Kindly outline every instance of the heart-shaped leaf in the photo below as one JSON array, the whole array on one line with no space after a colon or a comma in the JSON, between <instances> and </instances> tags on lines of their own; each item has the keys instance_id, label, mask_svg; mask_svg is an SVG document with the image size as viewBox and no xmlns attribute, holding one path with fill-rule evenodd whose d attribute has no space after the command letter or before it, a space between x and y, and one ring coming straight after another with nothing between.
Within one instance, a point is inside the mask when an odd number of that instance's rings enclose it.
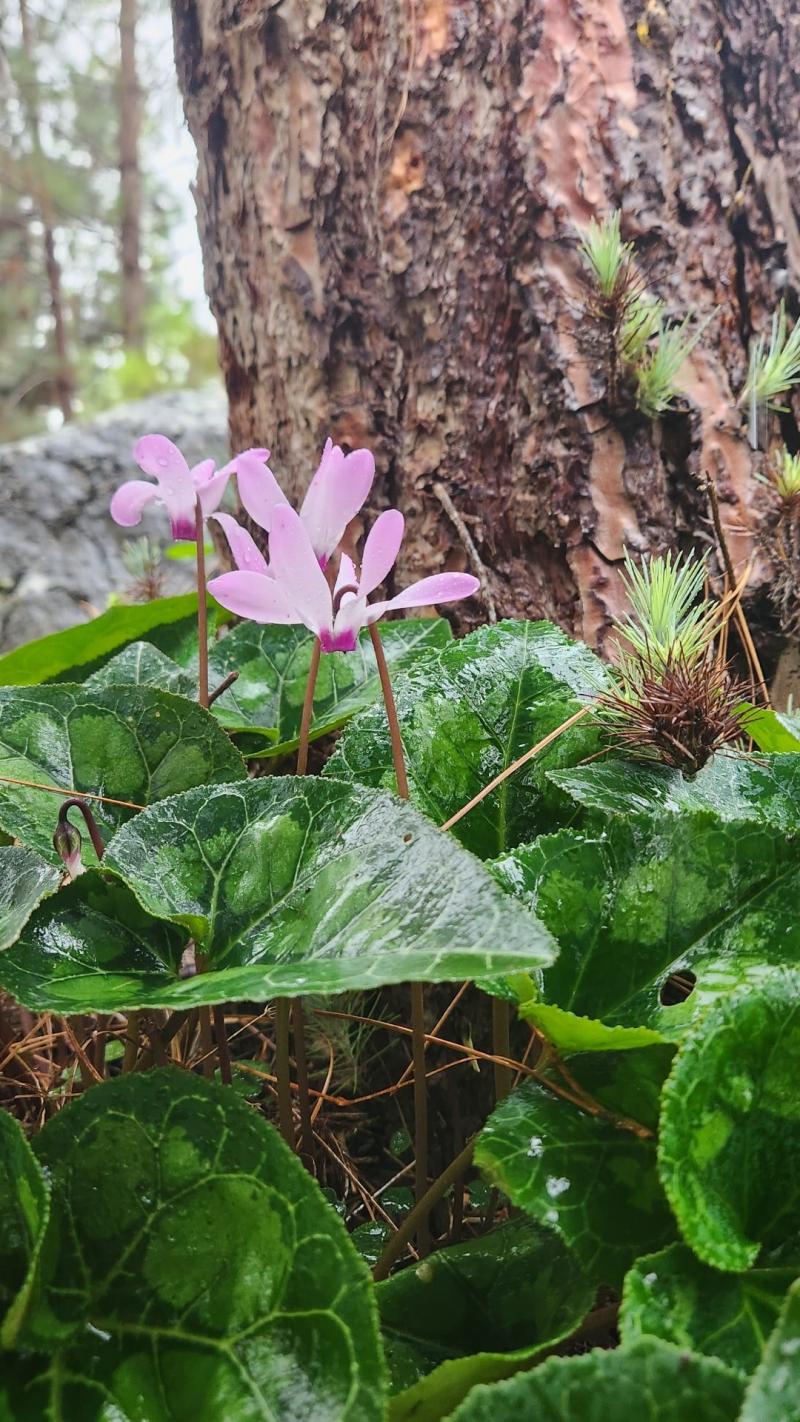
<instances>
[{"instance_id":1,"label":"heart-shaped leaf","mask_svg":"<svg viewBox=\"0 0 800 1422\"><path fill-rule=\"evenodd\" d=\"M572 642L550 623L508 622L482 628L423 660L396 681L395 691L413 801L436 822L442 824L500 772L591 701L607 684L608 672L586 647ZM453 828L458 838L481 857L493 856L532 836L563 801L548 784L545 771L572 764L599 749L598 728L586 717L505 782ZM375 707L350 724L325 772L370 785L395 786L383 708Z\"/></svg>"},{"instance_id":2,"label":"heart-shaped leaf","mask_svg":"<svg viewBox=\"0 0 800 1422\"><path fill-rule=\"evenodd\" d=\"M439 1422L477 1383L497 1380L530 1365L537 1353L575 1330L591 1306L595 1290L574 1257L555 1233L541 1229L532 1220L516 1219L485 1236L439 1251L413 1268L407 1268L378 1287L377 1293L387 1359L395 1393L390 1404L391 1422Z\"/></svg>"},{"instance_id":3,"label":"heart-shaped leaf","mask_svg":"<svg viewBox=\"0 0 800 1422\"><path fill-rule=\"evenodd\" d=\"M73 681L80 681L110 656L131 642L144 639L157 644L171 655L196 626L197 596L193 593L134 605L118 604L89 622L36 639L0 657L0 686L28 686L68 678Z\"/></svg>"},{"instance_id":4,"label":"heart-shaped leaf","mask_svg":"<svg viewBox=\"0 0 800 1422\"><path fill-rule=\"evenodd\" d=\"M82 684L87 687L100 688L115 685L145 685L191 697L195 693L197 682L195 676L153 645L145 641L138 641L130 644L107 661Z\"/></svg>"},{"instance_id":5,"label":"heart-shaped leaf","mask_svg":"<svg viewBox=\"0 0 800 1422\"><path fill-rule=\"evenodd\" d=\"M371 1283L336 1214L324 1201L317 1186L270 1126L232 1092L175 1070L118 1078L88 1092L48 1122L34 1143L52 1190L52 1217L35 1291L17 1346L42 1351L3 1368L0 1384L0 1414L10 1422L54 1415L67 1422L173 1422L178 1417L203 1422L253 1422L257 1419L303 1417L319 1422L381 1422L385 1415L383 1369Z\"/></svg>"},{"instance_id":6,"label":"heart-shaped leaf","mask_svg":"<svg viewBox=\"0 0 800 1422\"><path fill-rule=\"evenodd\" d=\"M233 732L253 732L260 738L252 744L259 755L283 755L297 747L314 639L304 628L292 626L265 626L243 621L213 645L210 656L211 684L218 684L234 669L240 673L234 685L214 702L214 713L225 727ZM322 655L315 690L310 736L312 741L332 731L380 696L378 673L369 632L362 632L354 652ZM423 652L446 646L453 638L446 618L400 620L380 625L381 639L391 674L412 665Z\"/></svg>"},{"instance_id":7,"label":"heart-shaped leaf","mask_svg":"<svg viewBox=\"0 0 800 1422\"><path fill-rule=\"evenodd\" d=\"M696 776L687 778L679 771L661 767L648 767L621 760L551 772L550 780L580 806L609 815L653 815L701 809L711 810L718 819L761 822L792 833L800 830L800 761L796 754L783 754L747 756L739 753L716 754Z\"/></svg>"},{"instance_id":8,"label":"heart-shaped leaf","mask_svg":"<svg viewBox=\"0 0 800 1422\"><path fill-rule=\"evenodd\" d=\"M598 1349L581 1357L551 1359L535 1370L491 1387L477 1387L448 1422L543 1422L616 1422L638 1419L648 1422L735 1422L743 1391L742 1379L715 1360L695 1356L658 1340L650 1339L614 1351Z\"/></svg>"},{"instance_id":9,"label":"heart-shaped leaf","mask_svg":"<svg viewBox=\"0 0 800 1422\"><path fill-rule=\"evenodd\" d=\"M800 1416L800 1279L789 1290L779 1319L767 1342L762 1362L748 1386L739 1422L787 1422Z\"/></svg>"},{"instance_id":10,"label":"heart-shaped leaf","mask_svg":"<svg viewBox=\"0 0 800 1422\"><path fill-rule=\"evenodd\" d=\"M59 798L40 790L3 782L4 776L81 792L86 791L143 806L195 785L232 780L246 775L243 761L209 713L187 699L147 687L125 686L96 689L64 684L26 689L0 688L0 826L51 861L57 858L52 843ZM93 811L104 840L135 811L124 807L93 800ZM87 835L84 846L84 862L95 862Z\"/></svg>"},{"instance_id":11,"label":"heart-shaped leaf","mask_svg":"<svg viewBox=\"0 0 800 1422\"><path fill-rule=\"evenodd\" d=\"M596 1282L617 1286L636 1255L661 1246L673 1238L676 1231L657 1178L654 1140L616 1123L610 1112L593 1114L559 1098L534 1081L526 1083L496 1108L478 1138L475 1160L493 1184L499 1186L514 1204L543 1224L557 1230Z\"/></svg>"},{"instance_id":12,"label":"heart-shaped leaf","mask_svg":"<svg viewBox=\"0 0 800 1422\"><path fill-rule=\"evenodd\" d=\"M116 835L102 863L128 883L150 915L182 926L201 948L207 971L190 979L179 979L176 959L148 940L148 927L130 939L128 908L88 875L34 914L15 947L0 959L0 981L26 1005L73 1011L197 1004L314 992L332 993L410 980L447 981L552 961L557 946L529 910L509 899L477 860L406 804L387 794L320 778L269 777L221 786L204 786L143 813Z\"/></svg>"},{"instance_id":13,"label":"heart-shaped leaf","mask_svg":"<svg viewBox=\"0 0 800 1422\"><path fill-rule=\"evenodd\" d=\"M718 1269L742 1271L755 1264L763 1247L774 1251L778 1247L795 1262L800 1255L800 1115L797 1086L800 1063L800 974L777 971L758 986L741 989L718 1002L683 1040L664 1090L659 1148L659 1169L665 1189L686 1241L700 1258Z\"/></svg>"},{"instance_id":14,"label":"heart-shaped leaf","mask_svg":"<svg viewBox=\"0 0 800 1422\"><path fill-rule=\"evenodd\" d=\"M49 1191L42 1171L18 1123L7 1112L0 1110L0 1348L11 1348L32 1287L34 1270L49 1215Z\"/></svg>"},{"instance_id":15,"label":"heart-shaped leaf","mask_svg":"<svg viewBox=\"0 0 800 1422\"><path fill-rule=\"evenodd\" d=\"M57 868L47 864L34 852L21 846L1 846L0 851L0 952L14 943L31 913L42 898L51 893L59 886L61 874Z\"/></svg>"},{"instance_id":16,"label":"heart-shaped leaf","mask_svg":"<svg viewBox=\"0 0 800 1422\"><path fill-rule=\"evenodd\" d=\"M639 1258L626 1276L620 1322L622 1341L631 1343L642 1336L656 1336L690 1350L719 1358L723 1363L747 1375L753 1372L761 1360L765 1339L776 1322L788 1290L798 1270L787 1267L759 1267L740 1274L723 1273L702 1264L687 1246L675 1243L660 1252Z\"/></svg>"},{"instance_id":17,"label":"heart-shaped leaf","mask_svg":"<svg viewBox=\"0 0 800 1422\"><path fill-rule=\"evenodd\" d=\"M800 951L800 924L794 906L800 892L800 843L780 829L716 818L712 812L683 809L670 815L613 817L601 833L562 831L519 848L494 863L496 877L535 911L559 941L561 953L546 973L535 999L521 1003L520 1012L563 1050L606 1050L643 1046L659 1037L677 1039L708 1004L745 981L758 980L767 965L792 964ZM674 975L679 975L690 995L668 992Z\"/></svg>"}]
</instances>

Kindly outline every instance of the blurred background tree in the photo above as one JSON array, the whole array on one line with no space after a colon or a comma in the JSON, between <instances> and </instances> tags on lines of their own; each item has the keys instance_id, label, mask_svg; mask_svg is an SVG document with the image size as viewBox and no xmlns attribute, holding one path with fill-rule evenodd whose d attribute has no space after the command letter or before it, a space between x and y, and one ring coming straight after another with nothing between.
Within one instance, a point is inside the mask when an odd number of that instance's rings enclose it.
<instances>
[{"instance_id":1,"label":"blurred background tree","mask_svg":"<svg viewBox=\"0 0 800 1422\"><path fill-rule=\"evenodd\" d=\"M0 440L10 440L163 389L200 385L217 372L216 346L197 280L186 280L186 268L198 269L199 261L189 225L186 153L171 50L169 17L159 0L5 0L0 6L0 107L4 116L0 141ZM171 171L177 166L183 181L172 188Z\"/></svg>"}]
</instances>

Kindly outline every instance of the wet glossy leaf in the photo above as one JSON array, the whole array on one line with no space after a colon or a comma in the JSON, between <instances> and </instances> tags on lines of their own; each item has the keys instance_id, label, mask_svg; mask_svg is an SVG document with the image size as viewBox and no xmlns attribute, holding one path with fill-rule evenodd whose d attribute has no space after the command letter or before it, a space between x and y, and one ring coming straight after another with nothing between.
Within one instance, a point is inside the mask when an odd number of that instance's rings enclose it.
<instances>
[{"instance_id":1,"label":"wet glossy leaf","mask_svg":"<svg viewBox=\"0 0 800 1422\"><path fill-rule=\"evenodd\" d=\"M724 1273L702 1263L686 1245L675 1244L662 1251L640 1258L626 1276L620 1326L623 1341L632 1342L643 1335L657 1336L685 1348L717 1358L746 1375L752 1373L761 1360L765 1342L778 1317L788 1289L796 1276L796 1267L757 1267L741 1274Z\"/></svg>"},{"instance_id":2,"label":"wet glossy leaf","mask_svg":"<svg viewBox=\"0 0 800 1422\"><path fill-rule=\"evenodd\" d=\"M551 780L580 806L610 815L677 813L686 810L708 809L721 819L758 821L793 833L800 829L800 762L795 754L759 754L752 756L733 752L714 756L694 778L684 777L681 772L661 767L647 767L619 760L552 773Z\"/></svg>"},{"instance_id":3,"label":"wet glossy leaf","mask_svg":"<svg viewBox=\"0 0 800 1422\"><path fill-rule=\"evenodd\" d=\"M736 1422L743 1389L742 1379L715 1360L694 1356L668 1344L650 1338L628 1347L609 1351L598 1349L581 1357L550 1359L538 1369L494 1386L475 1388L449 1422L541 1422L646 1422Z\"/></svg>"},{"instance_id":4,"label":"wet glossy leaf","mask_svg":"<svg viewBox=\"0 0 800 1422\"><path fill-rule=\"evenodd\" d=\"M377 1422L384 1417L383 1371L371 1283L342 1226L303 1167L264 1120L229 1091L177 1070L119 1078L93 1089L49 1121L36 1140L36 1151L52 1183L52 1219L37 1289L18 1346L47 1347L47 1355L21 1360L15 1376L0 1372L0 1416L18 1422L49 1416L76 1422L171 1422L178 1417L200 1422L260 1422L267 1418L305 1418L320 1422Z\"/></svg>"},{"instance_id":5,"label":"wet glossy leaf","mask_svg":"<svg viewBox=\"0 0 800 1422\"><path fill-rule=\"evenodd\" d=\"M522 1002L519 1010L562 1050L608 1050L642 1046L659 1038L677 1039L708 1004L745 981L758 981L769 965L794 964L800 954L800 920L794 907L800 896L800 842L780 829L719 818L711 812L685 809L670 815L613 817L601 833L562 831L521 847L493 863L497 878L535 911L560 942L559 957L545 973L534 999ZM685 983L683 994L666 987L676 973Z\"/></svg>"},{"instance_id":6,"label":"wet glossy leaf","mask_svg":"<svg viewBox=\"0 0 800 1422\"><path fill-rule=\"evenodd\" d=\"M147 945L146 932L135 946L126 936L127 908L118 905L89 913L78 890L35 913L14 949L0 960L1 981L26 1005L69 1011L196 1004L314 992L337 992L410 980L447 981L474 977L480 971L549 962L557 947L529 910L509 899L477 860L406 804L383 793L319 778L269 777L218 787L204 786L143 813L116 835L103 864L130 884L144 908L157 918L172 920L195 938L208 964L204 974L179 981L174 962Z\"/></svg>"},{"instance_id":7,"label":"wet glossy leaf","mask_svg":"<svg viewBox=\"0 0 800 1422\"><path fill-rule=\"evenodd\" d=\"M795 1261L800 1255L800 1115L797 1086L800 1069L800 975L777 971L758 987L739 990L716 1004L685 1038L664 1090L659 1150L660 1175L686 1241L701 1259L719 1269L745 1270L755 1263L762 1249L792 1251Z\"/></svg>"},{"instance_id":8,"label":"wet glossy leaf","mask_svg":"<svg viewBox=\"0 0 800 1422\"><path fill-rule=\"evenodd\" d=\"M572 642L552 624L508 621L479 630L420 661L394 684L413 801L438 824L446 821L496 775L582 707L606 684L608 672L586 647ZM546 770L574 764L599 747L598 732L586 718L501 786L454 828L455 836L481 857L494 855L533 836L564 802L547 783ZM370 785L395 786L383 708L375 707L348 726L325 772Z\"/></svg>"},{"instance_id":9,"label":"wet glossy leaf","mask_svg":"<svg viewBox=\"0 0 800 1422\"><path fill-rule=\"evenodd\" d=\"M20 1319L26 1306L33 1275L49 1213L49 1194L44 1176L19 1124L5 1110L0 1110L0 1348L12 1347Z\"/></svg>"},{"instance_id":10,"label":"wet glossy leaf","mask_svg":"<svg viewBox=\"0 0 800 1422\"><path fill-rule=\"evenodd\" d=\"M210 676L212 687L234 670L240 672L236 683L214 703L213 712L228 730L255 732L260 738L252 743L259 755L282 755L297 747L302 709L314 639L304 628L260 625L243 621L213 645L210 657ZM369 633L363 632L354 653L335 653L322 656L315 691L311 736L313 741L342 725L349 717L381 696L377 670ZM414 663L422 652L447 645L453 639L449 623L443 618L401 620L382 624L380 630L386 658L392 674Z\"/></svg>"},{"instance_id":11,"label":"wet glossy leaf","mask_svg":"<svg viewBox=\"0 0 800 1422\"><path fill-rule=\"evenodd\" d=\"M33 910L43 897L55 891L61 880L61 872L53 866L46 864L34 851L18 846L0 846L0 950L5 949L14 942Z\"/></svg>"},{"instance_id":12,"label":"wet glossy leaf","mask_svg":"<svg viewBox=\"0 0 800 1422\"><path fill-rule=\"evenodd\" d=\"M112 687L92 689L64 684L27 689L0 688L0 775L89 792L144 805L199 784L233 780L246 774L241 758L208 712L187 699L146 687ZM51 842L59 805L58 797L33 789L0 782L0 825L51 861L58 860ZM94 814L104 840L135 811L94 801ZM84 836L84 863L94 861L89 838Z\"/></svg>"},{"instance_id":13,"label":"wet glossy leaf","mask_svg":"<svg viewBox=\"0 0 800 1422\"><path fill-rule=\"evenodd\" d=\"M580 1109L530 1081L495 1109L477 1140L475 1160L484 1173L519 1207L543 1224L559 1231L595 1282L617 1286L635 1257L646 1250L657 1248L674 1238L675 1228L657 1178L654 1143L614 1124L610 1119Z\"/></svg>"},{"instance_id":14,"label":"wet glossy leaf","mask_svg":"<svg viewBox=\"0 0 800 1422\"><path fill-rule=\"evenodd\" d=\"M593 1303L594 1287L558 1236L529 1220L517 1219L487 1235L438 1252L379 1285L377 1293L387 1359L395 1395L390 1405L391 1422L436 1422L447 1415L475 1384L507 1377L530 1363L539 1351L567 1336L579 1325Z\"/></svg>"},{"instance_id":15,"label":"wet glossy leaf","mask_svg":"<svg viewBox=\"0 0 800 1422\"><path fill-rule=\"evenodd\" d=\"M71 1013L103 1009L104 1005L147 1003L163 994L166 986L178 982L181 960L187 941L186 932L150 917L127 887L91 869L44 903L22 931L16 943L0 955L0 984L14 999L35 1010Z\"/></svg>"},{"instance_id":16,"label":"wet glossy leaf","mask_svg":"<svg viewBox=\"0 0 800 1422\"><path fill-rule=\"evenodd\" d=\"M761 707L748 707L747 733L754 741L760 750L770 752L800 752L800 719L796 714L782 713Z\"/></svg>"},{"instance_id":17,"label":"wet glossy leaf","mask_svg":"<svg viewBox=\"0 0 800 1422\"><path fill-rule=\"evenodd\" d=\"M132 642L144 639L151 642L166 643L161 649L170 652L188 628L196 627L197 596L194 593L135 605L118 605L88 622L35 640L0 657L0 686L27 686L67 678L78 682L110 655Z\"/></svg>"},{"instance_id":18,"label":"wet glossy leaf","mask_svg":"<svg viewBox=\"0 0 800 1422\"><path fill-rule=\"evenodd\" d=\"M763 1359L748 1387L739 1422L790 1422L800 1416L800 1281L797 1281L788 1293L779 1319L767 1342Z\"/></svg>"},{"instance_id":19,"label":"wet glossy leaf","mask_svg":"<svg viewBox=\"0 0 800 1422\"><path fill-rule=\"evenodd\" d=\"M190 697L196 695L196 677L189 671L183 668L156 647L145 641L132 643L107 661L82 684L88 687L104 687L114 685L143 685L155 687Z\"/></svg>"}]
</instances>

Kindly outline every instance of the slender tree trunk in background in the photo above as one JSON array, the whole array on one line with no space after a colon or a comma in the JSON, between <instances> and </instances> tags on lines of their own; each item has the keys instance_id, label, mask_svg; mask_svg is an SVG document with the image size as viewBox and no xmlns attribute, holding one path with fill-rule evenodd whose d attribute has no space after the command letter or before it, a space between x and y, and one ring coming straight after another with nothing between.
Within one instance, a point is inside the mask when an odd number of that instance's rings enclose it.
<instances>
[{"instance_id":1,"label":"slender tree trunk in background","mask_svg":"<svg viewBox=\"0 0 800 1422\"><path fill-rule=\"evenodd\" d=\"M250 0L172 0L176 53L188 122L199 151L197 201L207 287L218 323L234 446L266 442L295 493L306 483L325 435L375 448L379 472L373 505L399 504L409 524L398 581L467 562L466 542L441 499L448 494L478 549L500 614L550 617L602 647L618 597L622 547L657 549L710 536L700 475L716 479L737 567L752 551L758 492L742 420L732 398L744 382L748 341L784 294L794 315L800 272L800 229L791 178L800 171L800 32L789 0L393 0ZM673 315L718 313L684 372L685 408L660 421L608 418L600 366L586 345L591 323L576 242L577 231L615 205L622 209L624 236L637 241L642 267ZM785 434L797 439L795 418L787 415ZM482 615L476 599L463 624Z\"/></svg>"},{"instance_id":2,"label":"slender tree trunk in background","mask_svg":"<svg viewBox=\"0 0 800 1422\"><path fill-rule=\"evenodd\" d=\"M53 380L56 399L66 423L72 418L72 404L73 382L64 314L61 281L61 268L57 257L53 224L45 184L40 173L37 177L38 191L35 196L42 224L45 271L53 325L52 338L55 368ZM36 76L35 39L27 0L19 0L20 23L23 47L30 73L30 81L24 91L24 103L35 159L40 167L43 158Z\"/></svg>"},{"instance_id":3,"label":"slender tree trunk in background","mask_svg":"<svg viewBox=\"0 0 800 1422\"><path fill-rule=\"evenodd\" d=\"M141 176L139 160L139 145L141 122L141 93L138 81L136 61L136 33L138 0L120 0L120 83L119 106L120 230L122 333L126 347L141 347L143 340L143 315L145 303L145 293L141 262Z\"/></svg>"}]
</instances>

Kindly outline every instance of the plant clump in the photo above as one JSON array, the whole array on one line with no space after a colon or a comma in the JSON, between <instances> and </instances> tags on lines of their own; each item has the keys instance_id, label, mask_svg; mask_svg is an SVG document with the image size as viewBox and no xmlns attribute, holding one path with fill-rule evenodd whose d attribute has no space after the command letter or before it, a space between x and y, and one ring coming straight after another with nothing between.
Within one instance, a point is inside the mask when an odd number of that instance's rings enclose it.
<instances>
[{"instance_id":1,"label":"plant clump","mask_svg":"<svg viewBox=\"0 0 800 1422\"><path fill-rule=\"evenodd\" d=\"M637 759L654 760L690 775L697 773L717 750L740 739L746 724L746 688L713 646L723 618L720 606L703 596L706 571L701 559L668 555L643 559L639 568L627 557L623 578L631 610L616 622L620 651L618 684L599 698L600 713L613 743Z\"/></svg>"}]
</instances>

